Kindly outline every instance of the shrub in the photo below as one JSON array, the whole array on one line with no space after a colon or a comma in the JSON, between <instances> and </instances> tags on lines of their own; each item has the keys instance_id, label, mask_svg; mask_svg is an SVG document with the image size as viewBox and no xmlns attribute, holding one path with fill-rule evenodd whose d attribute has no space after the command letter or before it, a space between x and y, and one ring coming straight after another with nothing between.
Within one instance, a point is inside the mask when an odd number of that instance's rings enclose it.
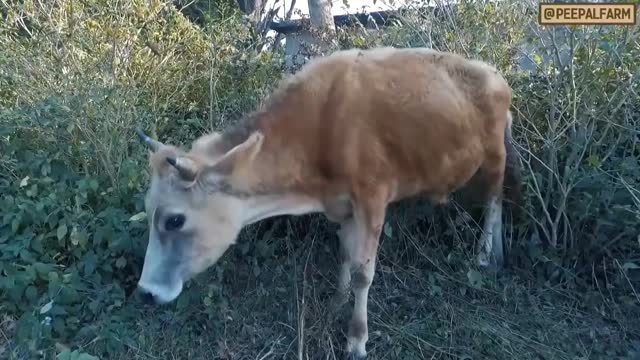
<instances>
[{"instance_id":1,"label":"shrub","mask_svg":"<svg viewBox=\"0 0 640 360\"><path fill-rule=\"evenodd\" d=\"M0 48L0 182L2 214L0 221L1 311L17 319L16 340L33 353L49 348L55 341L77 344L97 336L107 339L102 350L109 354L124 346L113 338L119 331L127 331L117 319L132 318L132 310L123 307L140 274L146 228L142 195L146 181L146 151L138 142L133 129L138 125L166 141L183 144L202 132L223 126L252 105L280 74L278 59L266 53L259 53L251 47L249 34L236 11L223 8L213 17L197 26L186 20L178 10L164 1L122 2L58 0L49 2L27 1L0 9ZM79 354L67 351L70 359Z\"/></svg>"}]
</instances>

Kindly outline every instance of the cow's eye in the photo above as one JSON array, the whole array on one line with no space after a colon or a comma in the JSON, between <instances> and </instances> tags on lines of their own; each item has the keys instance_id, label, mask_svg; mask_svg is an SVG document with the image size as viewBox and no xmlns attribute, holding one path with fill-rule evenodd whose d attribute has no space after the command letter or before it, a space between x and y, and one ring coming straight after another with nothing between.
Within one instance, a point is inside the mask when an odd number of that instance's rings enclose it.
<instances>
[{"instance_id":1,"label":"cow's eye","mask_svg":"<svg viewBox=\"0 0 640 360\"><path fill-rule=\"evenodd\" d=\"M183 226L185 222L185 218L184 215L178 214L180 215L173 215L167 218L165 222L165 229L168 231L172 231L179 230Z\"/></svg>"}]
</instances>

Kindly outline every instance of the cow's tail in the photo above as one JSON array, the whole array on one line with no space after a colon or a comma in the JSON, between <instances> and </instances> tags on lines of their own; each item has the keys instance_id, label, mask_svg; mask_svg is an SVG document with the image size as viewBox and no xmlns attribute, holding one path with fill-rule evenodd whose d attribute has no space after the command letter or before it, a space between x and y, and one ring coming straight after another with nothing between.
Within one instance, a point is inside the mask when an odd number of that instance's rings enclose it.
<instances>
[{"instance_id":1,"label":"cow's tail","mask_svg":"<svg viewBox=\"0 0 640 360\"><path fill-rule=\"evenodd\" d=\"M512 133L512 124L513 120L511 112L508 111L507 125L505 129L504 143L506 150L506 157L504 181L504 186L503 184L505 204L511 211L514 220L518 218L520 214L522 202L522 184L520 162L514 144Z\"/></svg>"}]
</instances>

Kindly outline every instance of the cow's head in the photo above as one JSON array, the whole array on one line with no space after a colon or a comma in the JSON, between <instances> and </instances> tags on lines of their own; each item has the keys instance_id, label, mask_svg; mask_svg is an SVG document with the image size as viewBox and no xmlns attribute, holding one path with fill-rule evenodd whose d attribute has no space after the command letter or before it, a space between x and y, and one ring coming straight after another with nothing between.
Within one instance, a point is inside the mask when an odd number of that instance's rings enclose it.
<instances>
[{"instance_id":1,"label":"cow's head","mask_svg":"<svg viewBox=\"0 0 640 360\"><path fill-rule=\"evenodd\" d=\"M213 146L207 147L206 141L215 142L215 136L201 139L206 143L199 142L206 150L196 151L196 145L188 154L173 146L163 144L138 131L138 135L151 151L150 156L151 182L144 202L149 224L149 239L142 272L138 285L146 301L156 303L166 303L175 299L181 292L186 281L214 264L233 243L242 227L256 219L255 208L250 195L234 188L233 177L243 173L243 168L249 167L261 147L263 139L261 133L254 133L243 142L227 151L215 152Z\"/></svg>"}]
</instances>

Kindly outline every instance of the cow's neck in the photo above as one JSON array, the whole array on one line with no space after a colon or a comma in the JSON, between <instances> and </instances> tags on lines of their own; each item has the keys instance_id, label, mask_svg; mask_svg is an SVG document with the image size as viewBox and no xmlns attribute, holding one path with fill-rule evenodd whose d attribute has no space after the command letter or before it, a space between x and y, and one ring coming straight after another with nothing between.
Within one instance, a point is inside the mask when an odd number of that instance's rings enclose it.
<instances>
[{"instance_id":1,"label":"cow's neck","mask_svg":"<svg viewBox=\"0 0 640 360\"><path fill-rule=\"evenodd\" d=\"M232 188L243 194L248 210L245 225L270 217L281 215L300 215L323 210L321 188L317 180L312 176L313 172L306 168L310 162L304 160L302 150L293 138L285 136L271 125L265 127L263 122L256 121L254 131L262 132L264 139L261 149L249 166L240 169L234 173L232 181Z\"/></svg>"}]
</instances>

